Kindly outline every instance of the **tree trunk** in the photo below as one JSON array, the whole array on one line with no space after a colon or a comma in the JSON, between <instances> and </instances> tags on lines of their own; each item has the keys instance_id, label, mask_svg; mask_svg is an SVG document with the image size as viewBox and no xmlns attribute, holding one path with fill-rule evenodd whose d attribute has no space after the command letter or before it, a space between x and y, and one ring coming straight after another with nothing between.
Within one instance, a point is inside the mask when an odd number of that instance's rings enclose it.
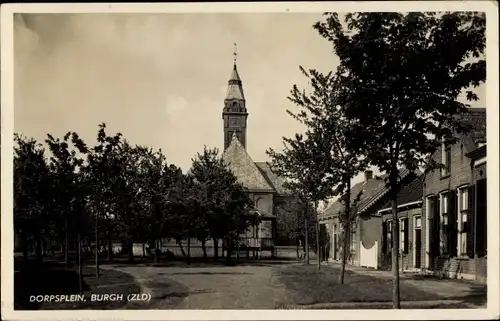
<instances>
[{"instance_id":1,"label":"tree trunk","mask_svg":"<svg viewBox=\"0 0 500 321\"><path fill-rule=\"evenodd\" d=\"M213 242L214 254L214 259L217 260L218 258L218 253L219 245L218 240L217 238L213 238Z\"/></svg>"},{"instance_id":2,"label":"tree trunk","mask_svg":"<svg viewBox=\"0 0 500 321\"><path fill-rule=\"evenodd\" d=\"M320 230L320 226L318 217L317 204L319 202L315 201L314 204L315 208L316 226L316 248L317 262L317 266L318 270L321 270L321 260L320 241L320 236L319 234Z\"/></svg>"},{"instance_id":3,"label":"tree trunk","mask_svg":"<svg viewBox=\"0 0 500 321\"><path fill-rule=\"evenodd\" d=\"M95 229L95 270L96 278L99 278L100 273L99 272L99 251L98 246L99 242L98 229L98 223L99 211L96 212Z\"/></svg>"},{"instance_id":4,"label":"tree trunk","mask_svg":"<svg viewBox=\"0 0 500 321\"><path fill-rule=\"evenodd\" d=\"M308 236L309 238L308 227L308 216L307 218L308 210L308 206L306 202L305 213L305 220L304 224L305 228L305 251L305 263L308 264L310 259L309 256L309 243Z\"/></svg>"},{"instance_id":5,"label":"tree trunk","mask_svg":"<svg viewBox=\"0 0 500 321\"><path fill-rule=\"evenodd\" d=\"M392 213L392 218L393 222L392 227L392 239L393 243L392 254L392 262L393 284L392 294L393 308L396 309L401 309L400 302L399 275L399 256L398 258L399 250L399 224L397 208L397 198L398 194L397 185L397 178L398 173L397 168L394 164L391 169L390 178L391 197Z\"/></svg>"},{"instance_id":6,"label":"tree trunk","mask_svg":"<svg viewBox=\"0 0 500 321\"><path fill-rule=\"evenodd\" d=\"M45 257L47 256L48 249L47 246L47 240L45 236L43 236L41 237L42 247L42 256Z\"/></svg>"},{"instance_id":7,"label":"tree trunk","mask_svg":"<svg viewBox=\"0 0 500 321\"><path fill-rule=\"evenodd\" d=\"M24 261L27 261L28 257L28 248L29 246L27 233L23 230L20 231L22 243L21 246L22 246L23 258Z\"/></svg>"},{"instance_id":8,"label":"tree trunk","mask_svg":"<svg viewBox=\"0 0 500 321\"><path fill-rule=\"evenodd\" d=\"M351 215L350 211L351 207L350 201L351 197L351 190L350 192L351 187L350 176L346 182L346 196L345 207L343 215L343 226L344 231L342 247L342 254L341 269L339 279L339 284L344 284L345 273L345 269L347 261L347 255L349 248L350 243L351 227Z\"/></svg>"},{"instance_id":9,"label":"tree trunk","mask_svg":"<svg viewBox=\"0 0 500 321\"><path fill-rule=\"evenodd\" d=\"M208 256L207 257L206 242L205 240L202 240L201 243L203 254L204 259L206 260Z\"/></svg>"},{"instance_id":10,"label":"tree trunk","mask_svg":"<svg viewBox=\"0 0 500 321\"><path fill-rule=\"evenodd\" d=\"M192 239L189 237L187 241L187 263L189 266L190 262L191 248L190 240Z\"/></svg>"},{"instance_id":11,"label":"tree trunk","mask_svg":"<svg viewBox=\"0 0 500 321\"><path fill-rule=\"evenodd\" d=\"M145 244L143 241L142 246L142 257L146 257L146 251Z\"/></svg>"},{"instance_id":12,"label":"tree trunk","mask_svg":"<svg viewBox=\"0 0 500 321\"><path fill-rule=\"evenodd\" d=\"M160 240L155 240L155 254L154 252L155 257L155 261L156 263L160 263L160 261L161 245Z\"/></svg>"},{"instance_id":13,"label":"tree trunk","mask_svg":"<svg viewBox=\"0 0 500 321\"><path fill-rule=\"evenodd\" d=\"M78 232L77 237L77 243L78 241L77 249L78 265L79 285L79 293L82 294L83 294L83 273L82 260L81 241L81 237L80 232Z\"/></svg>"},{"instance_id":14,"label":"tree trunk","mask_svg":"<svg viewBox=\"0 0 500 321\"><path fill-rule=\"evenodd\" d=\"M41 238L39 232L37 232L35 238L35 249L36 257L37 261L41 262L43 260L42 251L42 245Z\"/></svg>"},{"instance_id":15,"label":"tree trunk","mask_svg":"<svg viewBox=\"0 0 500 321\"><path fill-rule=\"evenodd\" d=\"M134 255L133 251L134 245L133 239L129 239L127 242L128 260L130 262L134 262Z\"/></svg>"},{"instance_id":16,"label":"tree trunk","mask_svg":"<svg viewBox=\"0 0 500 321\"><path fill-rule=\"evenodd\" d=\"M113 261L113 244L112 239L110 234L108 234L107 239L108 246L107 251L107 257L108 261Z\"/></svg>"},{"instance_id":17,"label":"tree trunk","mask_svg":"<svg viewBox=\"0 0 500 321\"><path fill-rule=\"evenodd\" d=\"M185 259L187 259L187 255L184 249L182 244L182 240L176 240L176 241L180 248L182 254Z\"/></svg>"},{"instance_id":18,"label":"tree trunk","mask_svg":"<svg viewBox=\"0 0 500 321\"><path fill-rule=\"evenodd\" d=\"M68 219L66 215L65 220L65 233L64 250L64 254L66 266L69 266L70 264L69 251L69 242Z\"/></svg>"},{"instance_id":19,"label":"tree trunk","mask_svg":"<svg viewBox=\"0 0 500 321\"><path fill-rule=\"evenodd\" d=\"M227 240L226 243L226 259L229 263L231 256L232 248L232 244L230 243L233 243L229 240Z\"/></svg>"}]
</instances>

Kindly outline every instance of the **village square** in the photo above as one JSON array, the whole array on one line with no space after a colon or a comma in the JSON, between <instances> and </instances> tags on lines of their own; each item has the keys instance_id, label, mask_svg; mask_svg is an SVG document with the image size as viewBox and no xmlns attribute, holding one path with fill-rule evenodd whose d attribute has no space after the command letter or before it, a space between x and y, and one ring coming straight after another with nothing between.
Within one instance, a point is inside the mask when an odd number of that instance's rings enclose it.
<instances>
[{"instance_id":1,"label":"village square","mask_svg":"<svg viewBox=\"0 0 500 321\"><path fill-rule=\"evenodd\" d=\"M336 62L325 68L311 69L305 64L298 78L305 82L299 85L250 60L251 52L241 49L240 43L229 43L219 66L198 71L193 68L171 74L171 85L182 82L181 90L195 96L204 83L225 90L213 94L219 100L204 104L202 117L189 108L170 110L172 132L150 134L166 142L166 147L145 143L146 132L154 132L160 114L147 116L147 99L154 99L154 85L140 85L149 74L138 70L128 90L144 91L144 121L124 107L105 118L106 109L95 109L92 117L102 112L102 121L91 123L79 111L60 118L59 123L74 123L56 132L36 121L37 131L30 132L28 122L19 120L14 141L14 305L17 310L98 309L395 309L485 308L487 301L487 263L486 104L473 88L485 85L485 16L479 13L452 12L440 15L424 13L356 13L342 17L333 13L313 17L317 22L302 25ZM87 65L75 71L75 77L91 77L90 67L103 80L121 86L127 71L106 74L106 66ZM274 88L260 87L260 77L280 81L289 93L280 97L278 108L265 103ZM45 18L21 17L18 23L35 32ZM131 92L106 92L102 89L102 104L121 94L134 107ZM25 98L19 115L27 115L38 101ZM123 117L136 131L109 124L108 120ZM198 60L211 53L208 45L206 51L189 51L189 59ZM174 152L185 149L184 166L175 162ZM28 89L28 76L19 77L19 91ZM279 131L284 122L301 124L289 131ZM43 97L58 95L55 91L43 90ZM212 80L203 82L205 76L217 73ZM83 127L92 129L89 134L80 134ZM173 119L176 112L188 115ZM296 69L304 62L293 61Z\"/></svg>"}]
</instances>

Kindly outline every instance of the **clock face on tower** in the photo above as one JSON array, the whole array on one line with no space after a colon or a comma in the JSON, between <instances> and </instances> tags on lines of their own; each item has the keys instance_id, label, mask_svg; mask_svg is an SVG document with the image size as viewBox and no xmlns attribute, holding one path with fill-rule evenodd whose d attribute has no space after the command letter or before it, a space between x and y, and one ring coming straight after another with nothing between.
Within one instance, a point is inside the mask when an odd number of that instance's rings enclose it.
<instances>
[{"instance_id":1,"label":"clock face on tower","mask_svg":"<svg viewBox=\"0 0 500 321\"><path fill-rule=\"evenodd\" d=\"M238 118L230 118L230 125L238 125Z\"/></svg>"}]
</instances>

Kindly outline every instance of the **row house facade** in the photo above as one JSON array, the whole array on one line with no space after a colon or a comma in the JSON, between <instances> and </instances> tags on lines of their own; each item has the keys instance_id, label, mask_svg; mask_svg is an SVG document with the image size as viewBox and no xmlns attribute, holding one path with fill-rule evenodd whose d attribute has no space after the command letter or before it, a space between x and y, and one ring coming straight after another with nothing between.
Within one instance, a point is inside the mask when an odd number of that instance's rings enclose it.
<instances>
[{"instance_id":1,"label":"row house facade","mask_svg":"<svg viewBox=\"0 0 500 321\"><path fill-rule=\"evenodd\" d=\"M403 170L400 174L402 178L397 201L399 225L400 270L405 271L432 274L442 277L472 279L486 282L487 257L486 142L486 112L484 108L474 108L464 117L472 126L472 131L465 135L460 136L458 142L453 144L445 143L431 156L433 160L443 165L439 168L425 173L408 173ZM349 264L379 269L391 269L392 251L392 211L389 191L384 182L384 177L372 177L368 172L364 181L353 186L351 190L352 200L358 193L362 193L357 219L350 238ZM320 216L320 220L329 236L329 254L323 259L335 262L340 262L341 245L339 236L341 232L338 216L343 209L341 203L337 201L325 210Z\"/></svg>"},{"instance_id":2,"label":"row house facade","mask_svg":"<svg viewBox=\"0 0 500 321\"><path fill-rule=\"evenodd\" d=\"M355 265L377 269L384 266L386 259L385 250L388 246L384 243L382 222L383 216L381 211L387 207L391 194L386 181L387 175L373 177L373 171L365 171L365 176L363 181L354 185L351 189L351 204L359 196L359 202L357 205L357 216L352 226L349 241L348 263ZM342 250L342 239L341 235L343 226L340 223L339 217L344 210L344 205L338 200L324 210L319 217L320 223L328 236L329 250L322 260L333 262L340 262ZM399 174L401 182L400 188L410 184L421 175L419 172L412 172L406 169L401 169Z\"/></svg>"},{"instance_id":3,"label":"row house facade","mask_svg":"<svg viewBox=\"0 0 500 321\"><path fill-rule=\"evenodd\" d=\"M454 144L443 142L441 147L431 156L433 160L442 164L442 168L427 173L423 186L423 227L425 231L423 252L425 272L447 277L486 280L486 254L487 249L486 232L487 213L486 208L486 112L484 108L474 108L468 113L467 119L473 127L470 133L462 136L458 142Z\"/></svg>"}]
</instances>

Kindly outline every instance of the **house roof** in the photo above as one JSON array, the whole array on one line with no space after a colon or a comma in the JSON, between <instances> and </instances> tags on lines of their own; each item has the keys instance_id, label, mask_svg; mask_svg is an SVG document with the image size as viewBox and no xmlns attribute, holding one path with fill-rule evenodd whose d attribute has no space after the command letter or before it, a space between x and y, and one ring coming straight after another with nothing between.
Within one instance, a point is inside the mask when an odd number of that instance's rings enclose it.
<instances>
[{"instance_id":1,"label":"house roof","mask_svg":"<svg viewBox=\"0 0 500 321\"><path fill-rule=\"evenodd\" d=\"M360 201L358 205L358 214L362 213L367 210L377 201L385 195L388 191L385 180L388 176L387 174L382 176L372 178L356 184L351 189L351 202L353 202L361 191ZM324 212L320 216L324 218L336 215L344 210L344 206L339 199L330 206L326 208ZM400 177L404 178L411 172L407 169L402 169L400 172Z\"/></svg>"},{"instance_id":2,"label":"house roof","mask_svg":"<svg viewBox=\"0 0 500 321\"><path fill-rule=\"evenodd\" d=\"M473 150L465 155L473 160L477 160L478 159L486 156L486 153L487 145L485 144Z\"/></svg>"},{"instance_id":3,"label":"house roof","mask_svg":"<svg viewBox=\"0 0 500 321\"><path fill-rule=\"evenodd\" d=\"M423 193L423 187L424 175L418 175L412 181L407 184L403 185L398 193L397 200L397 205L399 206L419 201L421 201ZM385 210L391 208L392 204L389 199L381 208Z\"/></svg>"},{"instance_id":4,"label":"house roof","mask_svg":"<svg viewBox=\"0 0 500 321\"><path fill-rule=\"evenodd\" d=\"M278 194L291 194L291 191L285 188L284 186L285 182L286 182L284 178L278 175L271 170L271 165L267 162L255 162L255 163L267 181L274 189Z\"/></svg>"},{"instance_id":5,"label":"house roof","mask_svg":"<svg viewBox=\"0 0 500 321\"><path fill-rule=\"evenodd\" d=\"M478 147L477 142L479 140L486 140L486 108L470 108L467 113L461 116L464 122L469 123L472 127L472 131L465 135L462 135L461 139L464 146L466 152L470 152L474 150Z\"/></svg>"},{"instance_id":6,"label":"house roof","mask_svg":"<svg viewBox=\"0 0 500 321\"><path fill-rule=\"evenodd\" d=\"M234 133L230 144L223 154L223 159L229 168L234 174L242 185L251 191L274 192L274 188L269 184L259 168L250 157L241 143Z\"/></svg>"}]
</instances>

